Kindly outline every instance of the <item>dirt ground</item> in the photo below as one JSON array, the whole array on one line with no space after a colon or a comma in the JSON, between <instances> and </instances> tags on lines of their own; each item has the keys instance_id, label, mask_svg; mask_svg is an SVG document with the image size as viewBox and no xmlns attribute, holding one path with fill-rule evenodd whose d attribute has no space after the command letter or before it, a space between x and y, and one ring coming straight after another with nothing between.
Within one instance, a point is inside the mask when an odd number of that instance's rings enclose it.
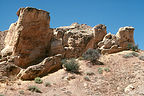
<instances>
[{"instance_id":1,"label":"dirt ground","mask_svg":"<svg viewBox=\"0 0 144 96\"><path fill-rule=\"evenodd\" d=\"M37 84L33 81L24 81L18 80L0 84L0 94L2 94L5 96L144 96L144 61L141 60L137 57L123 58L123 55L130 52L131 51L125 51L113 54L109 54L101 56L100 61L104 63L104 65L93 65L87 61L83 60L79 60L80 70L81 74L77 74L66 72L63 68L58 71L54 73L48 75L42 78L43 82L42 84ZM29 85L34 85L38 87L40 89L42 93L32 92L28 90L27 91ZM47 82L50 86L44 86ZM144 52L140 52L141 55Z\"/></svg>"}]
</instances>

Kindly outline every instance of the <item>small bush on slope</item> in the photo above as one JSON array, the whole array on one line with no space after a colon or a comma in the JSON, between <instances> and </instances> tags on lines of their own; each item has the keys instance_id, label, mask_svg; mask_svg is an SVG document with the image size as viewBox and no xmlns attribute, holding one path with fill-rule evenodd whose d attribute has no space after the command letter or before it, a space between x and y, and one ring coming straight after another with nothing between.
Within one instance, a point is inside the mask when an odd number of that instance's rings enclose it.
<instances>
[{"instance_id":1,"label":"small bush on slope","mask_svg":"<svg viewBox=\"0 0 144 96\"><path fill-rule=\"evenodd\" d=\"M90 81L89 77L87 75L86 77L85 75L84 80L89 81Z\"/></svg>"},{"instance_id":2,"label":"small bush on slope","mask_svg":"<svg viewBox=\"0 0 144 96\"><path fill-rule=\"evenodd\" d=\"M34 81L35 81L35 83L41 84L43 82L40 77L36 77Z\"/></svg>"},{"instance_id":3,"label":"small bush on slope","mask_svg":"<svg viewBox=\"0 0 144 96\"><path fill-rule=\"evenodd\" d=\"M98 69L98 73L101 74L103 74L104 70L106 72L110 72L110 70L107 66L106 68L99 67Z\"/></svg>"},{"instance_id":4,"label":"small bush on slope","mask_svg":"<svg viewBox=\"0 0 144 96\"><path fill-rule=\"evenodd\" d=\"M32 92L42 93L40 89L36 86L28 86L28 90Z\"/></svg>"},{"instance_id":5,"label":"small bush on slope","mask_svg":"<svg viewBox=\"0 0 144 96\"><path fill-rule=\"evenodd\" d=\"M101 68L98 68L98 73L101 74L103 73L103 68L99 67Z\"/></svg>"},{"instance_id":6,"label":"small bush on slope","mask_svg":"<svg viewBox=\"0 0 144 96\"><path fill-rule=\"evenodd\" d=\"M64 68L66 68L66 71L75 72L73 73L78 73L79 71L79 65L77 61L73 58L71 59L65 60L67 59L62 60L62 65L63 63Z\"/></svg>"},{"instance_id":7,"label":"small bush on slope","mask_svg":"<svg viewBox=\"0 0 144 96\"><path fill-rule=\"evenodd\" d=\"M144 54L141 54L139 57L139 59L144 61Z\"/></svg>"},{"instance_id":8,"label":"small bush on slope","mask_svg":"<svg viewBox=\"0 0 144 96\"><path fill-rule=\"evenodd\" d=\"M140 55L136 52L130 52L132 53L128 53L122 56L125 58L128 58L136 56L134 57L138 57Z\"/></svg>"},{"instance_id":9,"label":"small bush on slope","mask_svg":"<svg viewBox=\"0 0 144 96\"><path fill-rule=\"evenodd\" d=\"M51 83L50 82L46 82L45 85L45 87L51 87Z\"/></svg>"},{"instance_id":10,"label":"small bush on slope","mask_svg":"<svg viewBox=\"0 0 144 96\"><path fill-rule=\"evenodd\" d=\"M96 63L100 56L100 52L96 49L88 49L84 54L83 52L82 56L85 60L89 60L93 63Z\"/></svg>"},{"instance_id":11,"label":"small bush on slope","mask_svg":"<svg viewBox=\"0 0 144 96\"><path fill-rule=\"evenodd\" d=\"M22 90L19 91L20 94L24 94L24 91Z\"/></svg>"},{"instance_id":12,"label":"small bush on slope","mask_svg":"<svg viewBox=\"0 0 144 96\"><path fill-rule=\"evenodd\" d=\"M138 51L139 47L138 49L138 45L134 45L130 43L129 43L127 47L129 49L127 50Z\"/></svg>"}]
</instances>

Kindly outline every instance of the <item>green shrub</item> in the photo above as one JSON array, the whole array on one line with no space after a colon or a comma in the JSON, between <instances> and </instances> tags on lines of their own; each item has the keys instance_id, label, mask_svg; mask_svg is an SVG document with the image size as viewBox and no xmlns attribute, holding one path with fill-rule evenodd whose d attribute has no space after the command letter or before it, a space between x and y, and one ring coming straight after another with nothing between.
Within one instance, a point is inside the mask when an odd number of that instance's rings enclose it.
<instances>
[{"instance_id":1,"label":"green shrub","mask_svg":"<svg viewBox=\"0 0 144 96\"><path fill-rule=\"evenodd\" d=\"M5 96L1 94L0 94L0 96Z\"/></svg>"},{"instance_id":2,"label":"green shrub","mask_svg":"<svg viewBox=\"0 0 144 96\"><path fill-rule=\"evenodd\" d=\"M94 72L90 71L86 72L86 75L94 75Z\"/></svg>"},{"instance_id":3,"label":"green shrub","mask_svg":"<svg viewBox=\"0 0 144 96\"><path fill-rule=\"evenodd\" d=\"M137 51L138 51L139 47L138 49L138 45L134 45L130 43L129 43L127 47L128 50Z\"/></svg>"},{"instance_id":4,"label":"green shrub","mask_svg":"<svg viewBox=\"0 0 144 96\"><path fill-rule=\"evenodd\" d=\"M84 53L83 52L82 56L85 60L89 60L93 63L94 63L98 60L96 59L99 59L100 55L100 52L96 49L89 49Z\"/></svg>"},{"instance_id":5,"label":"green shrub","mask_svg":"<svg viewBox=\"0 0 144 96\"><path fill-rule=\"evenodd\" d=\"M85 75L84 80L89 81L90 81L89 77L87 75L86 77Z\"/></svg>"},{"instance_id":6,"label":"green shrub","mask_svg":"<svg viewBox=\"0 0 144 96\"><path fill-rule=\"evenodd\" d=\"M107 72L110 72L110 69L109 68L105 68L103 69Z\"/></svg>"},{"instance_id":7,"label":"green shrub","mask_svg":"<svg viewBox=\"0 0 144 96\"><path fill-rule=\"evenodd\" d=\"M143 54L139 56L139 59L144 61L144 54Z\"/></svg>"},{"instance_id":8,"label":"green shrub","mask_svg":"<svg viewBox=\"0 0 144 96\"><path fill-rule=\"evenodd\" d=\"M135 52L130 53L134 55L132 56L138 57L140 55L136 52Z\"/></svg>"},{"instance_id":9,"label":"green shrub","mask_svg":"<svg viewBox=\"0 0 144 96\"><path fill-rule=\"evenodd\" d=\"M79 71L79 65L77 61L73 58L71 59L66 60L68 59L66 59L62 60L62 63L63 65L66 69L66 71L75 72L73 73L78 73Z\"/></svg>"},{"instance_id":10,"label":"green shrub","mask_svg":"<svg viewBox=\"0 0 144 96\"><path fill-rule=\"evenodd\" d=\"M128 53L123 56L125 58L135 57L133 56L138 57L140 55L136 52L130 52L132 53Z\"/></svg>"},{"instance_id":11,"label":"green shrub","mask_svg":"<svg viewBox=\"0 0 144 96\"><path fill-rule=\"evenodd\" d=\"M24 94L24 91L22 90L19 91L20 94Z\"/></svg>"},{"instance_id":12,"label":"green shrub","mask_svg":"<svg viewBox=\"0 0 144 96\"><path fill-rule=\"evenodd\" d=\"M80 60L81 60L85 59L82 57L77 58Z\"/></svg>"},{"instance_id":13,"label":"green shrub","mask_svg":"<svg viewBox=\"0 0 144 96\"><path fill-rule=\"evenodd\" d=\"M40 89L36 86L28 86L28 90L32 92L42 93Z\"/></svg>"},{"instance_id":14,"label":"green shrub","mask_svg":"<svg viewBox=\"0 0 144 96\"><path fill-rule=\"evenodd\" d=\"M99 67L101 68L98 68L98 73L101 74L103 73L103 68Z\"/></svg>"},{"instance_id":15,"label":"green shrub","mask_svg":"<svg viewBox=\"0 0 144 96\"><path fill-rule=\"evenodd\" d=\"M41 84L43 82L40 77L37 77L34 79L35 83Z\"/></svg>"},{"instance_id":16,"label":"green shrub","mask_svg":"<svg viewBox=\"0 0 144 96\"><path fill-rule=\"evenodd\" d=\"M45 85L45 87L51 87L51 83L50 82L46 82Z\"/></svg>"}]
</instances>

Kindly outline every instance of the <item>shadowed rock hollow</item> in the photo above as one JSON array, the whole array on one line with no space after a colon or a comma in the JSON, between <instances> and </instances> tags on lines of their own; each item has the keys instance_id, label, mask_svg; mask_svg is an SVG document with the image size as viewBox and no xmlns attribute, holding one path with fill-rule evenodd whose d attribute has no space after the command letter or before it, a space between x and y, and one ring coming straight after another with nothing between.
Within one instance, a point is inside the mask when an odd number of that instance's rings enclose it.
<instances>
[{"instance_id":1,"label":"shadowed rock hollow","mask_svg":"<svg viewBox=\"0 0 144 96\"><path fill-rule=\"evenodd\" d=\"M18 17L19 17L17 22L12 24L11 25L8 31L6 31L7 35L2 35L6 33L0 31L0 35L4 40L5 41L1 40L1 43L2 42L0 46L2 59L0 61L4 61L4 63L9 64L9 61L10 62L15 65L21 67L21 70L18 76L24 80L29 79L34 79L35 77L47 75L50 72L52 72L61 68L61 59L64 58L76 58L81 56L86 50L90 48L102 50L101 51L102 54L109 53L113 53L121 51L126 50L129 43L133 44L134 46L134 40L133 36L134 32L134 28L132 27L128 27L128 26L120 28L116 35L109 33L107 34L106 26L102 24L97 25L93 27L87 26L89 25L83 24L73 23L72 25L55 28L50 28L50 17L48 12L34 8L28 7L24 8L20 8L17 13Z\"/></svg>"}]
</instances>

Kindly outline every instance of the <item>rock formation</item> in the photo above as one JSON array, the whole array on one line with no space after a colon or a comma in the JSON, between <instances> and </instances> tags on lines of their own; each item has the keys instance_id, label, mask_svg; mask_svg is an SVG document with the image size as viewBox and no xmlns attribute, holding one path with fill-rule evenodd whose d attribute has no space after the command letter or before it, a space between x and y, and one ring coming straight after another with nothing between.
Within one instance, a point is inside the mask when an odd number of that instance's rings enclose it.
<instances>
[{"instance_id":1,"label":"rock formation","mask_svg":"<svg viewBox=\"0 0 144 96\"><path fill-rule=\"evenodd\" d=\"M92 35L92 27L88 26L84 24L81 25L77 23L74 23L70 26L60 27L55 29L54 32L54 37L51 43L51 46L50 55L63 54L64 57L68 58L77 57L81 55L86 47L86 46L90 40L91 40L93 36Z\"/></svg>"},{"instance_id":2,"label":"rock formation","mask_svg":"<svg viewBox=\"0 0 144 96\"><path fill-rule=\"evenodd\" d=\"M14 63L19 66L22 67L26 67L33 64L35 61L36 63L38 59L46 57L47 54L46 54L49 49L50 45L50 41L52 37L52 29L49 28L50 18L49 13L45 11L36 9L34 8L26 7L28 8L20 8L17 13L17 14L19 17L17 22L12 24L10 27L5 40L5 47L2 51L2 55L3 54L9 50L8 52L12 52L12 55L15 56Z\"/></svg>"},{"instance_id":3,"label":"rock formation","mask_svg":"<svg viewBox=\"0 0 144 96\"><path fill-rule=\"evenodd\" d=\"M19 67L18 67L12 63L4 61L2 62L0 62L0 82L6 82L4 81L12 79L17 78L16 75L20 72L21 68Z\"/></svg>"},{"instance_id":4,"label":"rock formation","mask_svg":"<svg viewBox=\"0 0 144 96\"><path fill-rule=\"evenodd\" d=\"M120 28L116 35L114 35L110 33L105 36L103 40L104 41L102 41L98 43L98 47L99 47L102 53L102 54L109 53L113 53L118 52L124 50L126 50L128 46L128 44L134 44L132 45L136 44L134 42L133 33L134 35L134 29L133 27L129 27L128 26Z\"/></svg>"},{"instance_id":5,"label":"rock formation","mask_svg":"<svg viewBox=\"0 0 144 96\"><path fill-rule=\"evenodd\" d=\"M4 47L4 40L8 31L0 31L0 54L1 56L1 51Z\"/></svg>"},{"instance_id":6,"label":"rock formation","mask_svg":"<svg viewBox=\"0 0 144 96\"><path fill-rule=\"evenodd\" d=\"M103 37L107 34L106 30L106 26L101 24L98 25L93 28L85 24L83 24L73 23L72 25L68 26L60 27L55 29L54 32L54 37L51 43L51 47L50 54L53 55L60 54L64 54L62 55L66 58L76 58L82 55L82 53L84 53L87 49L92 48L98 47L96 46L99 41L103 40Z\"/></svg>"},{"instance_id":7,"label":"rock formation","mask_svg":"<svg viewBox=\"0 0 144 96\"><path fill-rule=\"evenodd\" d=\"M82 55L87 49L91 48L96 49L96 48L100 49L102 54L118 52L127 49L127 45L130 43L134 45L134 40L133 36L134 32L134 28L132 27L123 27L119 29L118 34L114 35L110 33L107 34L106 26L101 24L91 27L85 24L81 24L75 23L69 26L60 27L53 29L50 28L50 17L48 12L33 8L28 7L24 8L20 8L17 13L18 17L19 17L17 22L12 24L11 25L8 31L2 32L0 32L1 39L0 48L2 49L1 53L2 57L2 59L0 59L0 62L5 62L5 64L15 64L17 68L21 68L18 70L21 70L19 74L20 78L25 80L28 79L33 79L38 76L43 76L60 68L61 68L61 59L64 58L76 58Z\"/></svg>"},{"instance_id":8,"label":"rock formation","mask_svg":"<svg viewBox=\"0 0 144 96\"><path fill-rule=\"evenodd\" d=\"M47 75L48 73L56 71L61 68L61 54L58 54L58 55L45 58L42 62L36 65L31 66L26 69L27 70L22 71L19 73L19 77L24 80L33 79L37 77L41 77Z\"/></svg>"}]
</instances>

